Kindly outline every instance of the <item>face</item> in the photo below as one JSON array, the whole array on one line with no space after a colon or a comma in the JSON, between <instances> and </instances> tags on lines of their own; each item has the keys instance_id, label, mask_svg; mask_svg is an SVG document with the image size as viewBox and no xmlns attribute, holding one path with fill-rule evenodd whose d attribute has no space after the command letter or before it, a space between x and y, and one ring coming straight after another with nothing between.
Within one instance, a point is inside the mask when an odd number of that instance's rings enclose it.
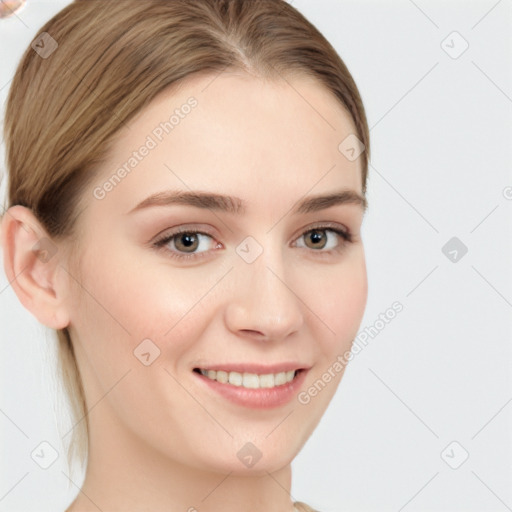
<instances>
[{"instance_id":1,"label":"face","mask_svg":"<svg viewBox=\"0 0 512 512\"><path fill-rule=\"evenodd\" d=\"M80 284L70 288L68 303L70 326L90 408L97 403L89 415L91 443L119 439L194 468L237 473L274 471L291 462L312 432L334 394L342 376L338 359L349 350L359 328L367 298L367 279L361 231L364 209L356 200L312 201L299 208L307 199L350 191L354 196L362 193L360 159L348 160L337 146L356 129L336 99L320 85L307 79L267 82L243 74L225 73L217 77L196 77L172 92L163 93L121 131L98 178L84 196L86 207L79 219L79 266L68 271ZM253 374L272 374L301 369L290 384L282 384L283 375L258 379ZM221 369L213 381L196 369ZM182 195L191 192L216 196L189 199ZM246 386L260 385L259 389L236 386L240 375Z\"/></svg>"}]
</instances>

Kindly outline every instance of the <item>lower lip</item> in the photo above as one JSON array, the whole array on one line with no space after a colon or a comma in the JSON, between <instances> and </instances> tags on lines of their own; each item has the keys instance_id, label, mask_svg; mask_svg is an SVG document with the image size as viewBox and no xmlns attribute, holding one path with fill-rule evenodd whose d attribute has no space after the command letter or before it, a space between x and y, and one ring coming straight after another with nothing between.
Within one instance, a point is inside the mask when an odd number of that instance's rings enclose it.
<instances>
[{"instance_id":1,"label":"lower lip","mask_svg":"<svg viewBox=\"0 0 512 512\"><path fill-rule=\"evenodd\" d=\"M226 383L222 383L211 379L195 371L193 373L213 390L237 405L258 409L266 409L278 407L290 402L293 397L296 396L304 381L307 370L301 370L292 381L282 385L270 388L247 388Z\"/></svg>"}]
</instances>

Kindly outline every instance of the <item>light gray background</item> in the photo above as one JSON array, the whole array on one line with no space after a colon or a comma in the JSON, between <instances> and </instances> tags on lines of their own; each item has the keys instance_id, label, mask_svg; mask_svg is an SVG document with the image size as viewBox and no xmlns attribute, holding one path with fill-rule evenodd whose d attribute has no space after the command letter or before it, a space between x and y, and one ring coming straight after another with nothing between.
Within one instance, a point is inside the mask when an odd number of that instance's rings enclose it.
<instances>
[{"instance_id":1,"label":"light gray background","mask_svg":"<svg viewBox=\"0 0 512 512\"><path fill-rule=\"evenodd\" d=\"M372 152L368 195L370 208L363 224L369 283L369 300L360 331L376 327L368 343L351 361L332 404L294 464L292 496L324 511L512 511L512 249L512 136L512 1L450 1L403 0L387 1L293 0L293 4L326 35L343 58L360 88L371 129ZM63 511L78 491L63 473L68 471L62 456L44 471L29 456L34 448L45 439L63 453L54 409L56 388L51 352L46 351L45 331L19 303L2 270L0 276L0 361L2 378L0 404L1 458L0 511ZM20 56L43 23L70 1L32 1L14 18L0 21L0 98L3 110L9 84ZM454 263L441 250L455 236L469 251ZM405 309L384 327L376 321L398 300ZM449 466L458 464L466 451L469 457L457 470ZM469 48L455 59L466 40ZM80 486L81 475L73 475L73 481Z\"/></svg>"}]
</instances>

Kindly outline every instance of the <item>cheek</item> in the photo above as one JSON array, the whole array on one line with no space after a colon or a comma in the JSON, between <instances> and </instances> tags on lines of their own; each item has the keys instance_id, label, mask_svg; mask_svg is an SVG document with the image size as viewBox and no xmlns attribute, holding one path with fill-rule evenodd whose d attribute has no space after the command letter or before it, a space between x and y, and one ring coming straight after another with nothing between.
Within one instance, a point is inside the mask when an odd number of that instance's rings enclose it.
<instances>
[{"instance_id":1,"label":"cheek","mask_svg":"<svg viewBox=\"0 0 512 512\"><path fill-rule=\"evenodd\" d=\"M315 292L311 300L311 308L323 322L317 322L322 330L317 339L323 340L323 353L332 357L333 353L337 354L349 349L358 332L367 302L368 288L366 267L363 253L358 251L350 260L336 268L328 269L324 275L316 280L318 284L315 288Z\"/></svg>"},{"instance_id":2,"label":"cheek","mask_svg":"<svg viewBox=\"0 0 512 512\"><path fill-rule=\"evenodd\" d=\"M149 338L162 350L172 350L175 357L186 349L192 334L190 318L198 319L194 313L202 297L213 284L212 276L203 280L196 269L172 269L166 265L139 264L140 258L127 256L127 251L117 251L114 245L109 250L109 259L98 256L84 255L82 262L83 283L77 292L80 297L73 309L74 319L80 333L85 333L87 349L94 358L93 351L101 349L102 358L95 358L100 366L103 359L110 359L112 365L125 366L132 363L134 359L133 351L143 340Z\"/></svg>"},{"instance_id":3,"label":"cheek","mask_svg":"<svg viewBox=\"0 0 512 512\"><path fill-rule=\"evenodd\" d=\"M197 414L192 402L172 377L182 371L179 364L187 362L186 355L208 321L206 313L200 304L201 297L213 286L214 278L202 280L197 269L188 273L182 269L173 269L164 265L141 265L137 257L128 257L126 251L117 251L111 246L108 261L100 257L83 256L82 265L83 283L79 289L80 301L75 303L76 307L73 320L80 335L81 343L90 368L90 390L92 403L96 403L118 380L124 381L108 394L109 402L119 415L129 424L142 427L149 419L161 421L163 402L167 411L192 409Z\"/></svg>"},{"instance_id":4,"label":"cheek","mask_svg":"<svg viewBox=\"0 0 512 512\"><path fill-rule=\"evenodd\" d=\"M141 258L140 251L119 250L116 254L113 246L109 262L93 261L89 265L88 282L102 300L104 306L111 312L115 312L126 321L130 330L139 331L148 328L159 330L163 333L169 330L178 318L182 317L201 297L211 278L204 281L200 274L202 270L173 267L152 258Z\"/></svg>"}]
</instances>

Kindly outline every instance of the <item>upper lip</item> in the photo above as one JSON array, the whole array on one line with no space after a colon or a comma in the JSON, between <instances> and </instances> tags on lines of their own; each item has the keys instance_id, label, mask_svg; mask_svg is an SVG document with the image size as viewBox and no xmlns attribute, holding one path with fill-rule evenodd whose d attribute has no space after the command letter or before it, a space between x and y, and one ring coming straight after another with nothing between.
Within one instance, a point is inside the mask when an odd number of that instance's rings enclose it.
<instances>
[{"instance_id":1,"label":"upper lip","mask_svg":"<svg viewBox=\"0 0 512 512\"><path fill-rule=\"evenodd\" d=\"M229 372L248 373L258 374L262 375L267 374L274 374L282 372L286 372L291 370L310 369L306 365L295 362L287 362L283 363L268 365L253 363L231 363L200 366L194 367L196 368L216 371L221 370Z\"/></svg>"}]
</instances>

